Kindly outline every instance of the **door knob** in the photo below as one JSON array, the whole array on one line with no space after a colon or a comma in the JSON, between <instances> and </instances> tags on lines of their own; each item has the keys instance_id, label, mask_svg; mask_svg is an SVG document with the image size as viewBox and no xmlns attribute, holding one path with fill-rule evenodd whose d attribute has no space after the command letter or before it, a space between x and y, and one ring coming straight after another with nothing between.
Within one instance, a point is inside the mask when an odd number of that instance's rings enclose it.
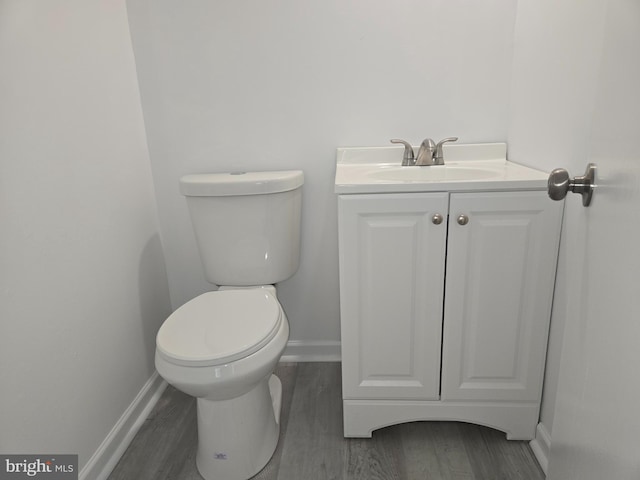
<instances>
[{"instance_id":1,"label":"door knob","mask_svg":"<svg viewBox=\"0 0 640 480\"><path fill-rule=\"evenodd\" d=\"M443 216L440 214L434 214L432 218L432 223L436 225L440 225L443 221Z\"/></svg>"},{"instance_id":2,"label":"door knob","mask_svg":"<svg viewBox=\"0 0 640 480\"><path fill-rule=\"evenodd\" d=\"M585 207L589 206L591 201L595 185L596 164L589 163L585 172L584 176L577 176L570 180L568 171L562 168L554 169L551 173L548 180L548 194L551 199L556 200L561 200L565 198L566 194L570 191L574 193L578 193L582 195L582 202Z\"/></svg>"}]
</instances>

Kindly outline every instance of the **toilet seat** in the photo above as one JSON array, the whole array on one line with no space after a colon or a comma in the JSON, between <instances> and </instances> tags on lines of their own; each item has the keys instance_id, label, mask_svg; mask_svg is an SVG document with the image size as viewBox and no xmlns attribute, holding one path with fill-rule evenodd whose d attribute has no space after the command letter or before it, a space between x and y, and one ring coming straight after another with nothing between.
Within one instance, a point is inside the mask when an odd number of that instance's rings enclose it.
<instances>
[{"instance_id":1,"label":"toilet seat","mask_svg":"<svg viewBox=\"0 0 640 480\"><path fill-rule=\"evenodd\" d=\"M251 290L229 290L204 293L183 305L167 318L159 330L156 341L158 353L167 361L177 365L192 366L209 366L225 364L248 356L264 347L276 334L282 322L282 310L276 298L267 291L260 289Z\"/></svg>"}]
</instances>

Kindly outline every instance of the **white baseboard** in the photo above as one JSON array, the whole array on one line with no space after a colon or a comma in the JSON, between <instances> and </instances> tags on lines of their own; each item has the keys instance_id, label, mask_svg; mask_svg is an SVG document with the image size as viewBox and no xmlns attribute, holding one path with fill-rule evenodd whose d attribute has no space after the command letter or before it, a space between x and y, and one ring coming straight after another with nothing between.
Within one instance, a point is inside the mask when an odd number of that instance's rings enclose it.
<instances>
[{"instance_id":1,"label":"white baseboard","mask_svg":"<svg viewBox=\"0 0 640 480\"><path fill-rule=\"evenodd\" d=\"M536 438L529 443L537 460L545 474L547 474L548 462L551 442L551 438L546 428L542 423L538 423L536 431Z\"/></svg>"},{"instance_id":2,"label":"white baseboard","mask_svg":"<svg viewBox=\"0 0 640 480\"><path fill-rule=\"evenodd\" d=\"M167 385L157 372L154 372L133 401L112 429L100 446L79 473L79 480L106 480L157 402Z\"/></svg>"},{"instance_id":3,"label":"white baseboard","mask_svg":"<svg viewBox=\"0 0 640 480\"><path fill-rule=\"evenodd\" d=\"M284 353L281 358L281 362L339 362L341 359L341 345L339 341L307 341L291 340L288 343Z\"/></svg>"}]
</instances>

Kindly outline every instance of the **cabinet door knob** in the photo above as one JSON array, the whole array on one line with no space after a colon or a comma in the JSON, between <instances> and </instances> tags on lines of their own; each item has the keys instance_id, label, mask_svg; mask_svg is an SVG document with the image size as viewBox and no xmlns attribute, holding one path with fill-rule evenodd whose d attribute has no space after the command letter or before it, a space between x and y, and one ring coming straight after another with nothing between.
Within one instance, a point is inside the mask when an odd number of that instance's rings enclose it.
<instances>
[{"instance_id":1,"label":"cabinet door knob","mask_svg":"<svg viewBox=\"0 0 640 480\"><path fill-rule=\"evenodd\" d=\"M443 216L440 214L434 214L432 218L432 223L436 225L440 225L443 221Z\"/></svg>"},{"instance_id":2,"label":"cabinet door knob","mask_svg":"<svg viewBox=\"0 0 640 480\"><path fill-rule=\"evenodd\" d=\"M457 219L458 224L464 226L464 225L468 224L469 220L468 216L462 214L458 216Z\"/></svg>"}]
</instances>

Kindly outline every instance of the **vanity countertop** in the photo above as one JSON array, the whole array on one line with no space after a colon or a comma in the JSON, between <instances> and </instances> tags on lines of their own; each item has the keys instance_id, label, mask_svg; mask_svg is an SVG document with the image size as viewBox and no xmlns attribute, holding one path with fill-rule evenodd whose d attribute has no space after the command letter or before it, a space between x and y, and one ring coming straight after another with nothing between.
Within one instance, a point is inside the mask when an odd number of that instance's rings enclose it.
<instances>
[{"instance_id":1,"label":"vanity countertop","mask_svg":"<svg viewBox=\"0 0 640 480\"><path fill-rule=\"evenodd\" d=\"M445 165L421 166L401 166L403 148L395 146L373 147L346 147L337 149L337 157L335 181L335 193L343 194L390 193L453 191L547 190L548 173L506 160L506 143L487 143L485 144L450 144L444 146Z\"/></svg>"}]
</instances>

